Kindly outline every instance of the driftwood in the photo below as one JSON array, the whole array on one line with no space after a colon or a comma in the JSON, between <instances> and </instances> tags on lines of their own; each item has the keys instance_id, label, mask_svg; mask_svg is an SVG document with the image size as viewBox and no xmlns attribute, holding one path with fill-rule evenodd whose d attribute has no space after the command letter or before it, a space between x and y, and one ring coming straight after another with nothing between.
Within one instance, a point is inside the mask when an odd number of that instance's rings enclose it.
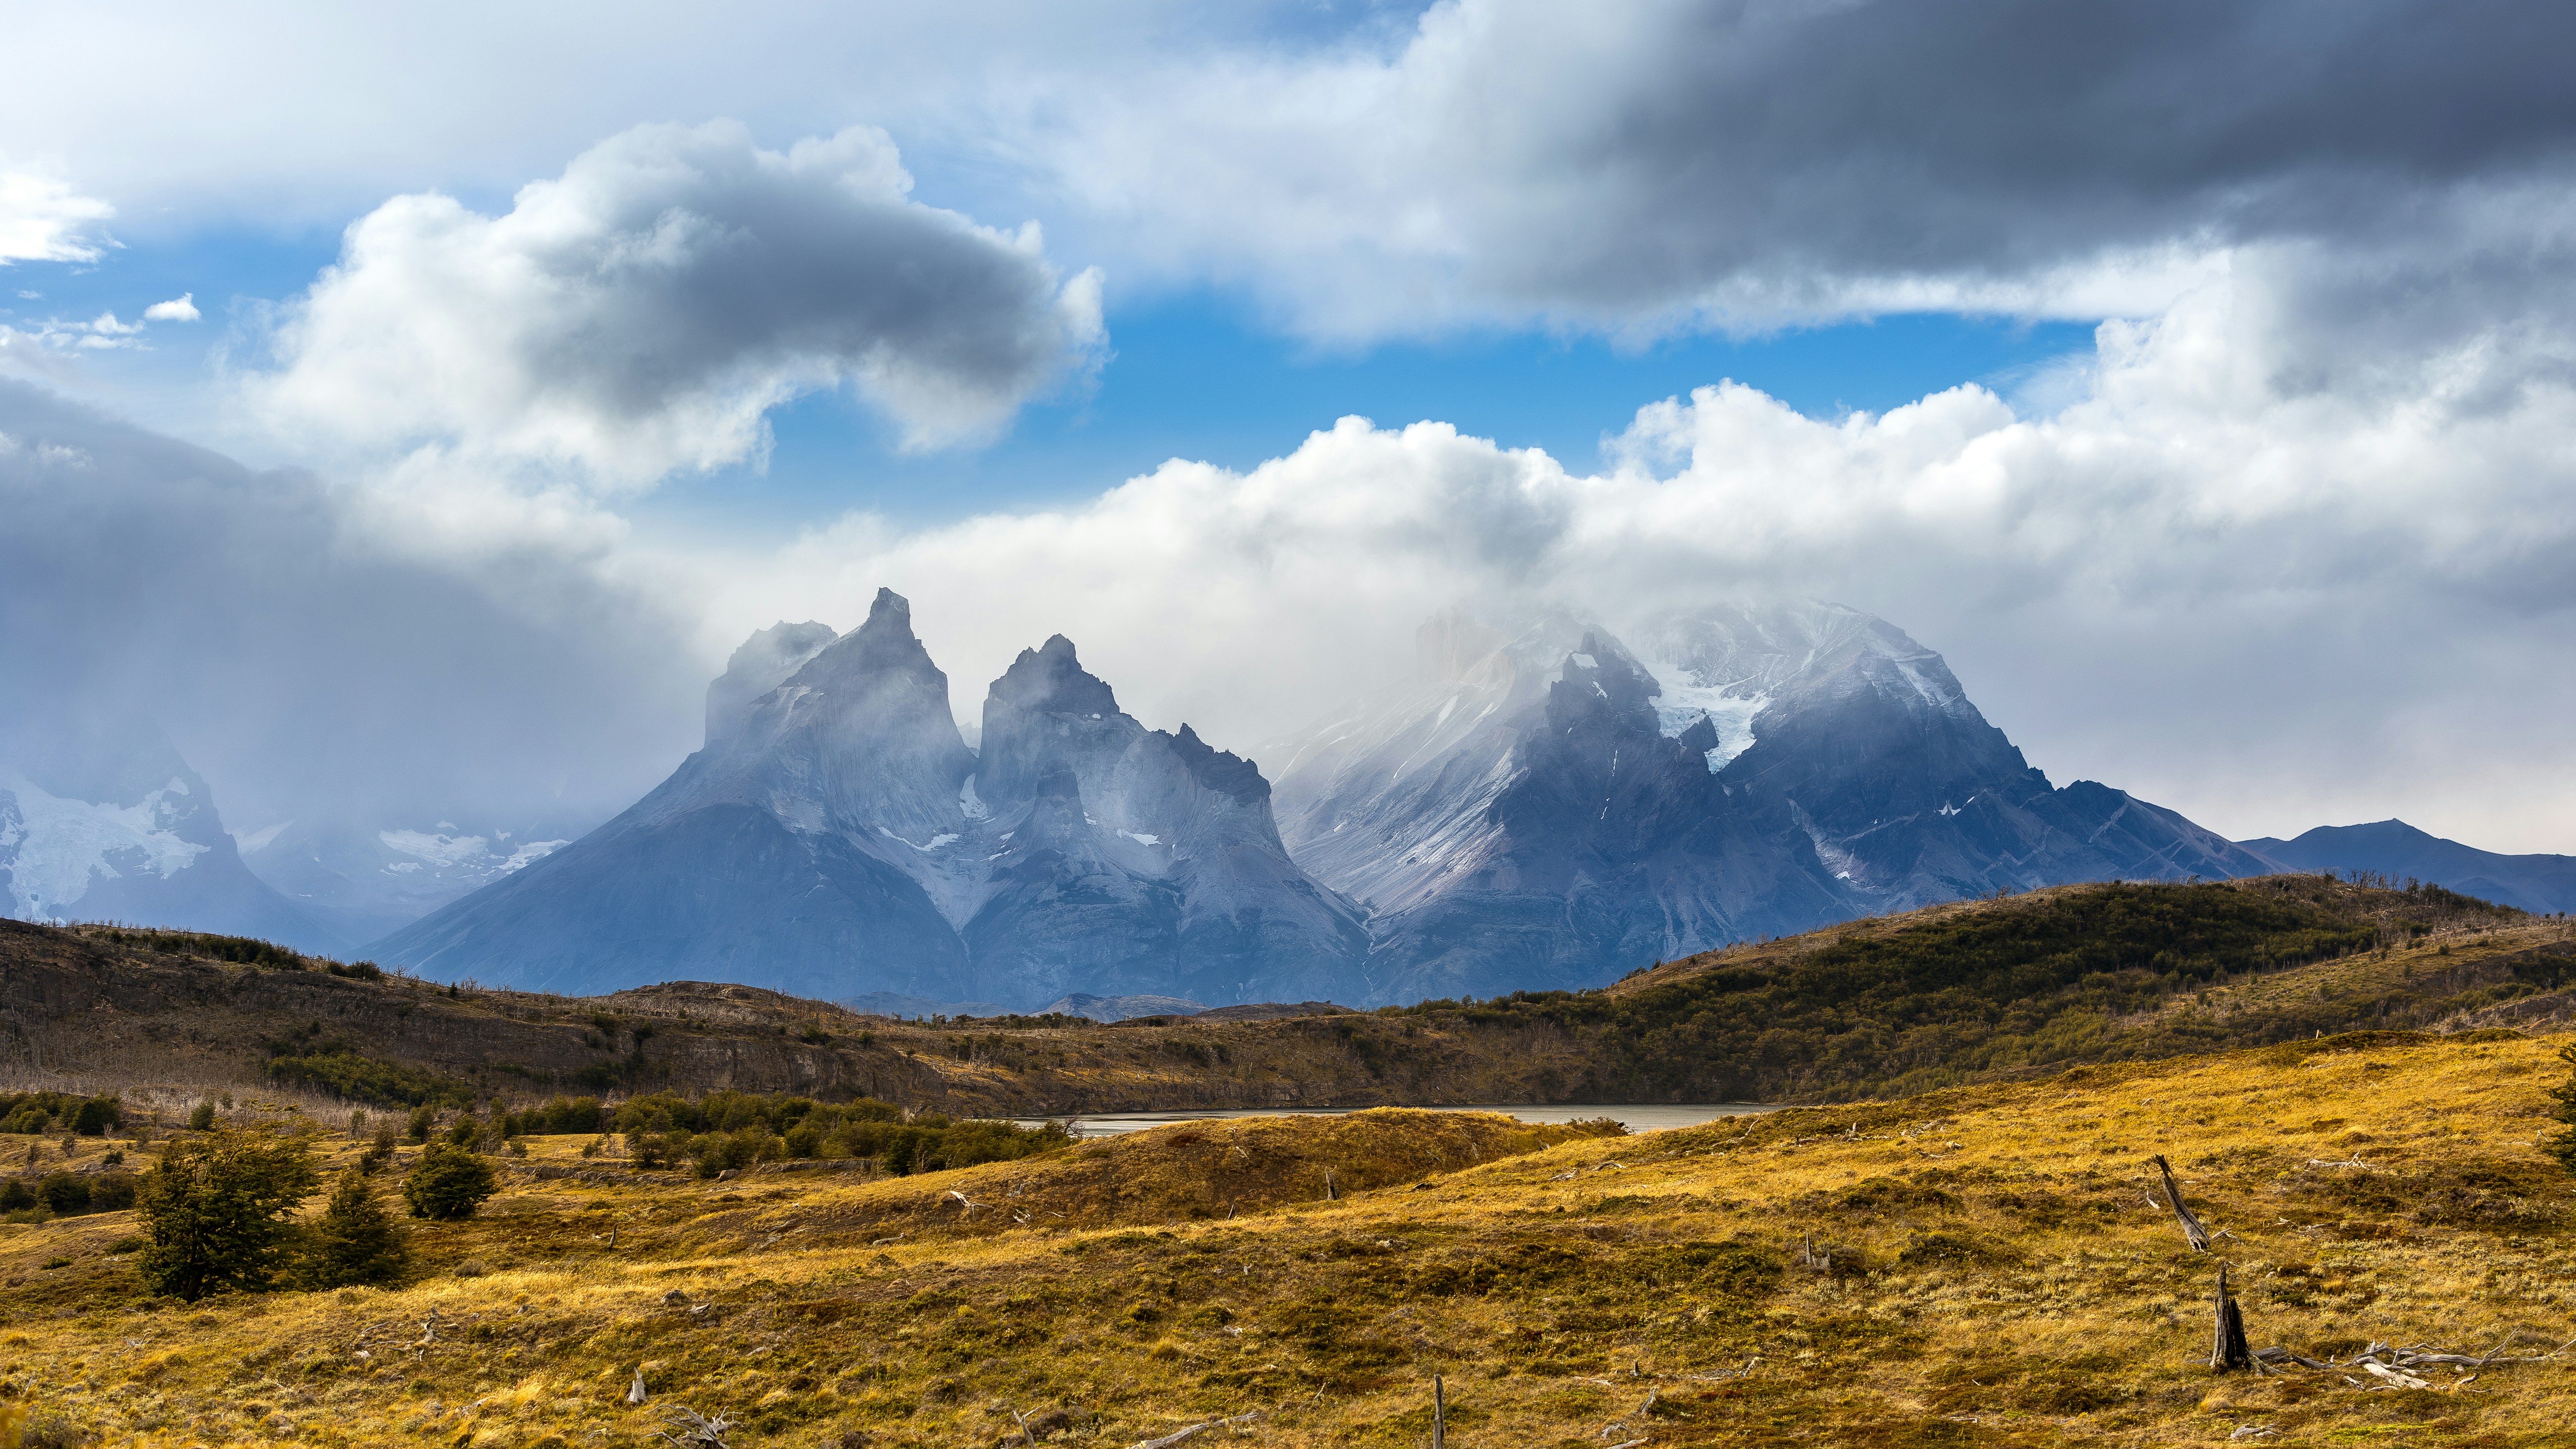
<instances>
[{"instance_id":1,"label":"driftwood","mask_svg":"<svg viewBox=\"0 0 2576 1449\"><path fill-rule=\"evenodd\" d=\"M2161 1175L2169 1206L2176 1217L2189 1244L2196 1251L2208 1251L2209 1233L2186 1206L2178 1183L2165 1158L2160 1154L2153 1157L2152 1162Z\"/></svg>"},{"instance_id":2,"label":"driftwood","mask_svg":"<svg viewBox=\"0 0 2576 1449\"><path fill-rule=\"evenodd\" d=\"M653 1436L678 1447L700 1446L704 1449L728 1449L725 1435L737 1427L728 1415L720 1414L710 1418L683 1406L673 1406L667 1411L666 1426Z\"/></svg>"},{"instance_id":3,"label":"driftwood","mask_svg":"<svg viewBox=\"0 0 2576 1449\"><path fill-rule=\"evenodd\" d=\"M1261 1416L1258 1410L1230 1418L1223 1418L1185 1427L1169 1435L1135 1443L1130 1449L1167 1449L1182 1444L1203 1433L1214 1429L1252 1423Z\"/></svg>"},{"instance_id":4,"label":"driftwood","mask_svg":"<svg viewBox=\"0 0 2576 1449\"><path fill-rule=\"evenodd\" d=\"M2225 1371L2256 1368L2256 1361L2249 1347L2240 1310L2228 1291L2226 1266L2222 1263L2214 1297L2214 1336L2210 1364L2214 1370Z\"/></svg>"},{"instance_id":5,"label":"driftwood","mask_svg":"<svg viewBox=\"0 0 2576 1449\"><path fill-rule=\"evenodd\" d=\"M1432 1449L1445 1449L1445 1390L1441 1375L1434 1374L1434 1412L1432 1424Z\"/></svg>"}]
</instances>

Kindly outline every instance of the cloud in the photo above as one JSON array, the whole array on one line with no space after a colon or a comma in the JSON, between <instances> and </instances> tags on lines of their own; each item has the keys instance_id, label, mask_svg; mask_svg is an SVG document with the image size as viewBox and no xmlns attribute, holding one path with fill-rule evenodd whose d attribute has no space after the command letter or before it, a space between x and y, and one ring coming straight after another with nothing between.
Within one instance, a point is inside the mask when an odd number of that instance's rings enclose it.
<instances>
[{"instance_id":1,"label":"cloud","mask_svg":"<svg viewBox=\"0 0 2576 1449\"><path fill-rule=\"evenodd\" d=\"M101 245L89 232L93 224L114 215L114 208L105 202L79 194L61 179L18 171L0 170L0 265L26 261L85 262L98 259Z\"/></svg>"},{"instance_id":2,"label":"cloud","mask_svg":"<svg viewBox=\"0 0 2576 1449\"><path fill-rule=\"evenodd\" d=\"M639 126L585 151L556 179L522 187L509 213L490 218L435 193L395 197L349 227L341 257L283 317L275 337L279 368L249 379L250 396L278 428L368 450L429 449L491 463L569 470L613 484L644 484L677 469L712 469L758 455L766 447L765 411L804 393L850 383L897 424L908 447L928 448L990 436L1024 403L1084 367L1101 334L1097 276L1059 277L1033 227L1005 234L909 199L910 180L885 134L863 126L775 151L758 148L740 124Z\"/></svg>"},{"instance_id":3,"label":"cloud","mask_svg":"<svg viewBox=\"0 0 2576 1449\"><path fill-rule=\"evenodd\" d=\"M287 817L402 825L449 819L591 823L633 800L693 746L702 670L672 646L695 615L686 581L603 555L597 535L519 523L505 542L444 537L369 489L328 487L308 474L252 471L216 454L102 417L21 383L0 382L0 677L11 681L0 727L25 720L45 693L121 704L158 720L212 785L228 823L248 831Z\"/></svg>"},{"instance_id":4,"label":"cloud","mask_svg":"<svg viewBox=\"0 0 2576 1449\"><path fill-rule=\"evenodd\" d=\"M193 292L174 299L152 304L146 308L143 315L147 321L195 322L201 320L201 311L193 302Z\"/></svg>"},{"instance_id":5,"label":"cloud","mask_svg":"<svg viewBox=\"0 0 2576 1449\"><path fill-rule=\"evenodd\" d=\"M1902 310L1961 309L2092 317L2151 313L2199 283L2209 257L2258 240L2388 242L2441 232L2459 201L2520 189L2563 190L2576 171L2576 97L2556 61L2576 40L2576 11L2507 0L2244 6L2213 0L2119 0L2070 8L2040 0L1782 5L1713 0L1598 9L1527 0L1443 0L1397 46L1243 50L1173 61L1155 83L1108 87L1041 72L992 102L995 141L1089 223L1105 255L1130 255L1180 277L1240 282L1310 335L1360 339L1500 321L1617 329L1765 325Z\"/></svg>"},{"instance_id":6,"label":"cloud","mask_svg":"<svg viewBox=\"0 0 2576 1449\"><path fill-rule=\"evenodd\" d=\"M2421 275L2422 302L2338 330L2319 321L2392 283L2377 260L2337 261L2304 241L2238 248L2214 276L2155 318L2104 324L2078 397L2050 416L2024 416L1990 391L1962 386L1885 413L1816 420L1731 383L1644 408L1616 444L1617 465L1591 476L1430 423L1386 430L1352 418L1247 474L1177 461L1080 506L907 531L855 516L716 586L722 633L805 616L848 625L880 582L901 590L969 712L1012 651L1061 629L1152 723L1189 722L1241 749L1407 668L1413 622L1458 599L1493 611L1563 601L1626 628L1660 608L1737 597L1825 596L1882 614L1949 654L1976 698L2056 778L2104 778L2244 836L2398 813L2493 848L2568 849L2576 776L2558 741L2576 693L2576 415L2566 319L2455 307L2482 284ZM2494 257L2499 288L2544 258Z\"/></svg>"}]
</instances>

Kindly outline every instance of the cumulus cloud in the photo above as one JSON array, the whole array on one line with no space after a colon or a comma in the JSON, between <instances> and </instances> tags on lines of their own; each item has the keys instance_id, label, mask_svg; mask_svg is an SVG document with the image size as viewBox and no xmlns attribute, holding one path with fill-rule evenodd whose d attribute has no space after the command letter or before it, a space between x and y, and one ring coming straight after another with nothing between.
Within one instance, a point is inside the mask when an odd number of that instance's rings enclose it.
<instances>
[{"instance_id":1,"label":"cumulus cloud","mask_svg":"<svg viewBox=\"0 0 2576 1449\"><path fill-rule=\"evenodd\" d=\"M146 308L143 315L147 321L193 322L201 320L202 314L199 308L194 304L192 291L177 298L152 304Z\"/></svg>"},{"instance_id":2,"label":"cumulus cloud","mask_svg":"<svg viewBox=\"0 0 2576 1449\"><path fill-rule=\"evenodd\" d=\"M101 253L92 228L114 214L114 207L103 201L82 195L61 179L28 172L0 169L0 266L23 261L64 262L95 261Z\"/></svg>"},{"instance_id":3,"label":"cumulus cloud","mask_svg":"<svg viewBox=\"0 0 2576 1449\"><path fill-rule=\"evenodd\" d=\"M2412 239L2442 229L2458 200L2520 188L2563 189L2571 177L2576 101L2557 60L2576 40L2576 11L2507 0L2235 5L2216 0L2122 0L2072 7L2036 0L1798 5L1692 0L1605 9L1526 0L1443 0L1394 48L1247 49L1173 64L1157 84L1106 87L1043 74L1006 92L994 124L1003 145L1118 244L1178 274L1241 281L1310 333L1358 339L1502 319L1606 327L1751 326L1890 311L1955 308L2092 317L2151 312L2198 284L2211 254L2258 240Z\"/></svg>"},{"instance_id":4,"label":"cumulus cloud","mask_svg":"<svg viewBox=\"0 0 2576 1449\"><path fill-rule=\"evenodd\" d=\"M766 446L765 411L803 393L850 383L897 424L908 447L927 448L990 436L1025 402L1083 368L1100 338L1098 276L1060 277L1033 225L1008 234L914 201L894 144L867 126L766 151L738 123L639 126L583 152L557 178L524 186L507 214L488 218L441 194L397 196L348 228L342 256L284 316L275 335L279 367L250 380L251 395L275 425L371 450L425 448L479 461L571 469L610 483L645 483L677 469L711 469L757 455Z\"/></svg>"},{"instance_id":5,"label":"cumulus cloud","mask_svg":"<svg viewBox=\"0 0 2576 1449\"><path fill-rule=\"evenodd\" d=\"M1187 720L1237 748L1320 712L1350 689L1402 675L1416 619L1455 600L1497 610L1561 601L1627 627L1660 608L1730 597L1824 596L1883 614L1950 655L1974 695L2057 778L2104 778L2244 836L2397 813L2495 848L2567 849L2576 771L2551 744L2576 697L2576 577L2561 566L2576 540L2576 393L2559 329L2455 313L2431 281L2419 316L2382 315L2348 338L2316 322L2378 274L2297 243L2239 249L2213 277L2154 319L2104 324L2077 398L2054 414L2025 416L1991 391L1963 386L1881 414L1811 419L1752 389L1722 384L1643 409L1597 476L1428 423L1390 430L1351 418L1248 474L1177 461L1074 509L990 517L909 533L861 516L809 535L772 566L733 577L717 612L728 633L783 617L850 623L879 582L904 592L969 712L1011 652L1060 629L1158 725Z\"/></svg>"}]
</instances>

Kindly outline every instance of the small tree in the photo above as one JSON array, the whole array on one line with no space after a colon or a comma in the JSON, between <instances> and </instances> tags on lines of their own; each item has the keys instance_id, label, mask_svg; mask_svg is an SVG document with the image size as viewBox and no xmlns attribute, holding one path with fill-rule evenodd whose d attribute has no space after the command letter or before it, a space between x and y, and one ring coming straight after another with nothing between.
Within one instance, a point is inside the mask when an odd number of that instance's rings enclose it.
<instances>
[{"instance_id":1,"label":"small tree","mask_svg":"<svg viewBox=\"0 0 2576 1449\"><path fill-rule=\"evenodd\" d=\"M426 1142L435 1126L438 1113L435 1105L423 1104L416 1107L409 1116L406 1135L410 1141L417 1143Z\"/></svg>"},{"instance_id":2,"label":"small tree","mask_svg":"<svg viewBox=\"0 0 2576 1449\"><path fill-rule=\"evenodd\" d=\"M213 1130L216 1124L216 1108L212 1102L201 1101L192 1110L188 1119L189 1129L201 1132Z\"/></svg>"},{"instance_id":3,"label":"small tree","mask_svg":"<svg viewBox=\"0 0 2576 1449\"><path fill-rule=\"evenodd\" d=\"M295 1275L297 1286L311 1290L357 1285L385 1286L399 1282L410 1266L409 1230L385 1210L359 1170L343 1173L323 1213L306 1229L304 1253Z\"/></svg>"},{"instance_id":4,"label":"small tree","mask_svg":"<svg viewBox=\"0 0 2576 1449\"><path fill-rule=\"evenodd\" d=\"M135 1260L138 1274L153 1291L191 1301L225 1290L257 1291L268 1286L289 1228L285 1217L315 1186L319 1176L307 1146L261 1127L247 1130L229 1128L171 1146L137 1188L138 1220L149 1242Z\"/></svg>"},{"instance_id":5,"label":"small tree","mask_svg":"<svg viewBox=\"0 0 2576 1449\"><path fill-rule=\"evenodd\" d=\"M2553 1115L2565 1128L2544 1142L2544 1148L2571 1173L2576 1173L2576 1075L2572 1075L2568 1081L2553 1089L2551 1094L2559 1104ZM2576 1068L2576 1045L2561 1049L2560 1059Z\"/></svg>"},{"instance_id":6,"label":"small tree","mask_svg":"<svg viewBox=\"0 0 2576 1449\"><path fill-rule=\"evenodd\" d=\"M403 1194L412 1216L441 1221L469 1218L495 1191L498 1183L490 1165L471 1151L447 1143L431 1143L405 1182Z\"/></svg>"},{"instance_id":7,"label":"small tree","mask_svg":"<svg viewBox=\"0 0 2576 1449\"><path fill-rule=\"evenodd\" d=\"M393 1160L397 1144L395 1131L390 1121L380 1122L373 1143L359 1157L357 1167L363 1173L372 1173L385 1166Z\"/></svg>"}]
</instances>

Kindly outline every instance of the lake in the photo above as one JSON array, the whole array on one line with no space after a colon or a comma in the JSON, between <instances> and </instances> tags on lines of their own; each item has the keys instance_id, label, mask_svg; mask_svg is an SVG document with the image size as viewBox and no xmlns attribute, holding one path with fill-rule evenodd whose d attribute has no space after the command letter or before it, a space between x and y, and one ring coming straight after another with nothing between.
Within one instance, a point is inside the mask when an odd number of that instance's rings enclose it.
<instances>
[{"instance_id":1,"label":"lake","mask_svg":"<svg viewBox=\"0 0 2576 1449\"><path fill-rule=\"evenodd\" d=\"M1425 1110L1499 1112L1533 1124L1559 1124L1608 1116L1637 1132L1692 1126L1721 1118L1776 1110L1770 1106L1751 1104L1668 1104L1646 1105L1574 1104L1537 1106L1443 1106ZM1100 1114L1073 1119L1075 1134L1082 1138L1106 1137L1176 1122L1283 1116L1339 1116L1368 1108L1290 1109L1285 1108ZM1034 1126L1046 1119L1019 1119L1022 1126Z\"/></svg>"}]
</instances>

